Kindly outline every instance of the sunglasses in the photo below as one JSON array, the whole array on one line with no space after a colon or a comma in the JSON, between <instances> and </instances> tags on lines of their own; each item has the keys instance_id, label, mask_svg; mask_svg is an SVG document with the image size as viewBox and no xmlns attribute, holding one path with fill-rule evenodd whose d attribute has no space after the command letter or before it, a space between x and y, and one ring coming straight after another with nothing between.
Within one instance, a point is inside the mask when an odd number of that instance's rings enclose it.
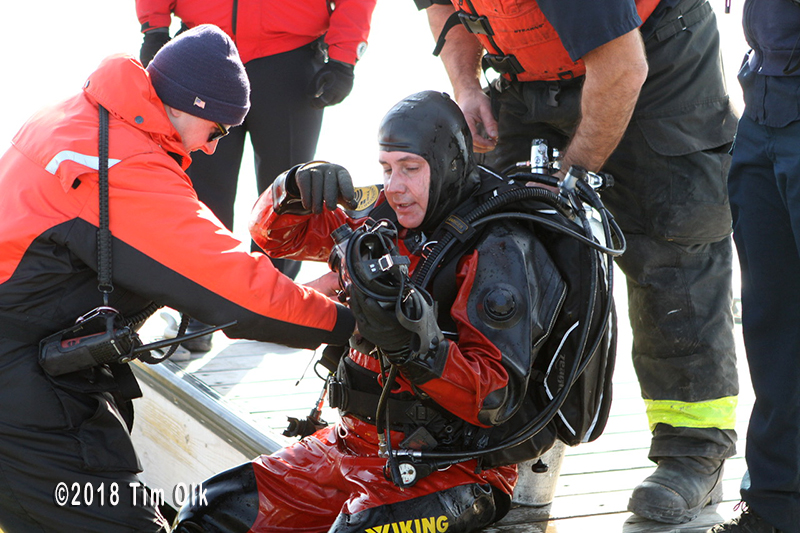
<instances>
[{"instance_id":1,"label":"sunglasses","mask_svg":"<svg viewBox=\"0 0 800 533\"><path fill-rule=\"evenodd\" d=\"M211 133L208 138L207 142L212 142L217 140L229 134L229 129L223 125L215 121L216 130Z\"/></svg>"}]
</instances>

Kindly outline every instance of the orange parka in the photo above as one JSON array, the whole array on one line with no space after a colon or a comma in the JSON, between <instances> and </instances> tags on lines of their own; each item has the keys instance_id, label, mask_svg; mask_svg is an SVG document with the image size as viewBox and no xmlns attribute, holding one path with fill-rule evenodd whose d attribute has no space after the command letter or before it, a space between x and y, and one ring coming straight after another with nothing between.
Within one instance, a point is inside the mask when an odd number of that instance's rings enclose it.
<instances>
[{"instance_id":1,"label":"orange parka","mask_svg":"<svg viewBox=\"0 0 800 533\"><path fill-rule=\"evenodd\" d=\"M98 164L98 103L109 111L109 201L110 227L113 237L113 284L110 305L125 314L138 312L152 301L183 311L203 322L213 324L237 320L238 324L225 331L229 336L275 342L299 348L314 348L323 343L345 344L355 325L350 311L314 290L297 285L276 270L265 255L249 253L248 246L236 239L198 199L185 172L191 161L151 84L148 73L131 57L119 55L106 59L86 81L83 92L32 117L14 137L12 145L0 161L0 317L36 335L61 329L103 301L97 288ZM0 330L0 356L4 340Z\"/></svg>"}]
</instances>

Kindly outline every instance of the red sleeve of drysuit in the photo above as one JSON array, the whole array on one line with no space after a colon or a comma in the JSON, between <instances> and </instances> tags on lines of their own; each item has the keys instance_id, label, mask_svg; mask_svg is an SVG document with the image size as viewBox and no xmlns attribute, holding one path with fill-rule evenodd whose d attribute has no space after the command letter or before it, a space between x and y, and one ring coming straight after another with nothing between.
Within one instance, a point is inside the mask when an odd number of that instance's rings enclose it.
<instances>
[{"instance_id":1,"label":"red sleeve of drysuit","mask_svg":"<svg viewBox=\"0 0 800 533\"><path fill-rule=\"evenodd\" d=\"M138 19L141 24L144 32L153 28L169 27L171 23L171 17L176 5L176 0L136 0L136 11Z\"/></svg>"},{"instance_id":2,"label":"red sleeve of drysuit","mask_svg":"<svg viewBox=\"0 0 800 533\"><path fill-rule=\"evenodd\" d=\"M467 311L467 302L473 286L478 260L478 251L462 258L456 278L458 293L450 313L457 326L458 342L448 342L448 350L442 375L418 386L438 404L471 424L487 427L487 423L479 418L486 397L493 392L505 388L508 383L508 375L503 365L503 353L470 322Z\"/></svg>"},{"instance_id":3,"label":"red sleeve of drysuit","mask_svg":"<svg viewBox=\"0 0 800 533\"><path fill-rule=\"evenodd\" d=\"M329 28L324 40L328 45L328 51L330 58L354 65L358 58L360 47L366 46L373 12L376 4L376 0L338 0L331 16Z\"/></svg>"},{"instance_id":4,"label":"red sleeve of drysuit","mask_svg":"<svg viewBox=\"0 0 800 533\"><path fill-rule=\"evenodd\" d=\"M353 228L361 226L364 219L351 219L341 208L331 211L326 210L320 215L296 215L286 214L278 215L273 209L273 200L271 191L267 190L258 199L252 211L249 229L253 241L270 256L298 260L327 261L334 244L330 235L339 226L346 224Z\"/></svg>"},{"instance_id":5,"label":"red sleeve of drysuit","mask_svg":"<svg viewBox=\"0 0 800 533\"><path fill-rule=\"evenodd\" d=\"M110 169L110 192L111 230L114 237L168 269L191 281L203 294L212 293L202 306L198 293L183 293L147 277L146 273L133 273L118 282L134 292L153 295L156 301L186 311L199 320L211 318L213 323L220 323L209 303L215 295L236 305L237 313L248 324L240 324L238 334L245 337L278 342L299 347L314 347L321 342L344 344L352 333L354 324L351 313L339 304L310 288L298 285L278 271L264 254L249 252L248 245L236 239L197 198L194 190L171 158L154 158L148 154L127 159L124 164ZM287 340L284 329L291 326L293 333ZM302 335L305 330L309 338L293 338ZM224 319L222 310L215 311Z\"/></svg>"}]
</instances>

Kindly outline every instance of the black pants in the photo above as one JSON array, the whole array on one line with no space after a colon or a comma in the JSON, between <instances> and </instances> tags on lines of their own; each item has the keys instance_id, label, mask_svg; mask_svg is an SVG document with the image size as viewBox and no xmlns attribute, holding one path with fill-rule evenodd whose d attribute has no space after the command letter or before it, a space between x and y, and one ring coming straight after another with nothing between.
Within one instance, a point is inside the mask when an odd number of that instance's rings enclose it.
<instances>
[{"instance_id":1,"label":"black pants","mask_svg":"<svg viewBox=\"0 0 800 533\"><path fill-rule=\"evenodd\" d=\"M122 419L117 400L106 391L114 387L105 377L95 374L89 380L84 371L48 379L38 364L36 346L25 346L15 341L0 338L0 441L0 529L6 533L54 533L59 532L92 533L162 533L168 531L168 525L155 506L152 498L145 497L141 480L137 475L141 470L126 424Z\"/></svg>"},{"instance_id":2,"label":"black pants","mask_svg":"<svg viewBox=\"0 0 800 533\"><path fill-rule=\"evenodd\" d=\"M627 277L630 319L633 332L633 359L653 434L650 457L681 456L730 457L735 451L734 420L738 385L732 329L731 296L731 221L725 179L731 161L728 152L736 124L725 90L719 56L719 37L714 14L705 0L684 0L664 17L658 29L645 43L650 70L628 130L604 169L615 177L615 185L603 193L603 201L614 215L627 238L627 251L617 262ZM565 82L501 82L494 87L493 102L498 113L499 144L486 161L499 170L530 158L531 140L542 137L552 145L564 149L579 120L582 79ZM688 26L674 23L680 13L691 22Z\"/></svg>"},{"instance_id":3,"label":"black pants","mask_svg":"<svg viewBox=\"0 0 800 533\"><path fill-rule=\"evenodd\" d=\"M245 66L251 85L251 108L243 124L231 130L230 134L219 141L215 154L210 156L198 151L193 156L193 161L188 171L199 197L229 229L233 228L235 199L246 134L249 133L255 156L255 165L258 194L264 192L279 174L297 164L312 160L315 154L324 111L312 107L309 86L312 78L323 64L313 43L292 51L251 60ZM300 262L279 259L272 260L285 274L294 277L299 269Z\"/></svg>"},{"instance_id":4,"label":"black pants","mask_svg":"<svg viewBox=\"0 0 800 533\"><path fill-rule=\"evenodd\" d=\"M746 455L750 484L743 484L742 495L749 506L782 531L789 533L800 533L800 386L800 365L798 361L798 303L800 299L800 191L800 159L797 154L800 143L800 122L796 121L780 128L762 125L744 116L739 125L730 178L730 191L734 217L734 231L742 272L743 331L751 377L756 398L748 429Z\"/></svg>"}]
</instances>

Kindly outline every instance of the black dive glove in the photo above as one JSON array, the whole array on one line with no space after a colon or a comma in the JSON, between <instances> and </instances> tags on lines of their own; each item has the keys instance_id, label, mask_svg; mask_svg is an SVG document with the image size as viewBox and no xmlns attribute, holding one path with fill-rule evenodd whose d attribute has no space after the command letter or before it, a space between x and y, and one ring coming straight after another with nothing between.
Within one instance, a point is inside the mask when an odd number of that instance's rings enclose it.
<instances>
[{"instance_id":1,"label":"black dive glove","mask_svg":"<svg viewBox=\"0 0 800 533\"><path fill-rule=\"evenodd\" d=\"M349 305L355 317L360 335L381 349L385 357L393 364L399 366L404 376L414 384L421 385L433 379L441 376L448 357L449 345L436 321L437 307L435 303L427 292L414 288L404 299L399 310L395 309L396 305L392 303L390 309L385 309L374 299L367 296L360 290L351 290ZM357 348L351 340L351 347Z\"/></svg>"},{"instance_id":2,"label":"black dive glove","mask_svg":"<svg viewBox=\"0 0 800 533\"><path fill-rule=\"evenodd\" d=\"M394 364L402 365L408 362L410 358L410 347L412 340L412 333L398 323L394 303L390 304L390 308L385 310L377 300L368 296L358 289L352 290L348 301L357 323L359 334L367 340L382 349L387 358Z\"/></svg>"},{"instance_id":3,"label":"black dive glove","mask_svg":"<svg viewBox=\"0 0 800 533\"><path fill-rule=\"evenodd\" d=\"M353 87L354 81L354 65L331 59L330 58L326 64L317 72L311 82L312 106L319 109L340 103L349 95Z\"/></svg>"},{"instance_id":4,"label":"black dive glove","mask_svg":"<svg viewBox=\"0 0 800 533\"><path fill-rule=\"evenodd\" d=\"M154 28L144 33L143 43L140 50L140 60L143 66L147 67L157 53L166 43L170 41L169 29L165 27L163 28Z\"/></svg>"},{"instance_id":5,"label":"black dive glove","mask_svg":"<svg viewBox=\"0 0 800 533\"><path fill-rule=\"evenodd\" d=\"M335 210L338 203L350 209L357 207L352 179L348 171L340 165L315 160L285 172L274 181L272 186L273 206L276 213L281 214L294 214L305 215L322 213L324 209Z\"/></svg>"}]
</instances>

